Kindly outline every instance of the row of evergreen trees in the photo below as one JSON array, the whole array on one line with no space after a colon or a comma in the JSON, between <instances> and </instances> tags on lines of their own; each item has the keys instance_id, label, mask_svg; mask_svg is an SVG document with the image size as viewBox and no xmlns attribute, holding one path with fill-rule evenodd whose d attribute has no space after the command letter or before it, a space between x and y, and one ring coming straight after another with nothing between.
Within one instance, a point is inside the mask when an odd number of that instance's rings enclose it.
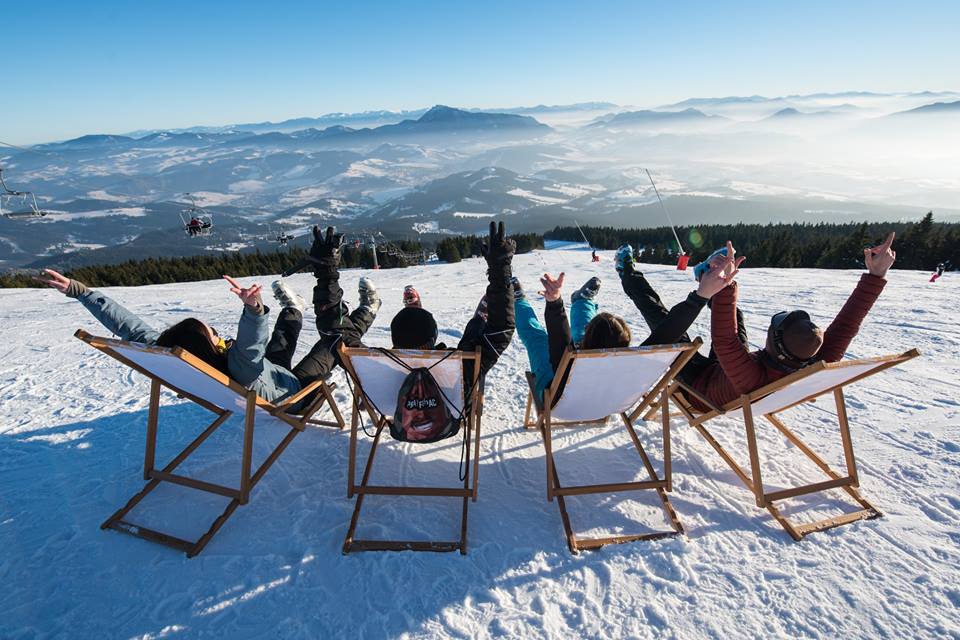
<instances>
[{"instance_id":1,"label":"row of evergreen trees","mask_svg":"<svg viewBox=\"0 0 960 640\"><path fill-rule=\"evenodd\" d=\"M734 225L710 225L694 227L678 227L677 232L694 265L730 238L741 255L748 256L748 265L754 267L857 268L862 266L862 249L879 243L891 230L896 232L897 268L932 270L940 263L947 262L954 268L960 266L960 224L934 222L932 212L916 223L889 223ZM293 248L288 251L243 253L233 252L187 257L151 258L112 265L86 266L69 271L65 274L93 286L131 286L216 279L225 274L242 277L278 274L305 258L306 250ZM591 245L598 249L614 249L627 242L642 251L641 262L670 264L677 262L678 250L671 228L622 229L584 226L582 230ZM402 240L388 248L377 247L377 263L384 269L404 267L424 259L428 252L418 241ZM487 236L456 236L441 239L436 248L438 258L446 262L459 262L462 258L481 255L480 247ZM576 227L557 227L543 236L531 233L513 235L519 254L543 248L544 239L582 241L581 231ZM340 263L347 268L373 268L373 254L368 246L345 245ZM39 286L31 273L0 273L0 288Z\"/></svg>"},{"instance_id":2,"label":"row of evergreen trees","mask_svg":"<svg viewBox=\"0 0 960 640\"><path fill-rule=\"evenodd\" d=\"M462 259L481 255L481 246L486 240L488 236L456 236L444 238L437 244L436 252L439 260L451 263L458 262ZM535 249L542 249L544 240L542 235L531 233L525 234L510 234L517 246L516 253L527 253Z\"/></svg>"},{"instance_id":3,"label":"row of evergreen trees","mask_svg":"<svg viewBox=\"0 0 960 640\"><path fill-rule=\"evenodd\" d=\"M731 239L739 255L748 256L746 266L760 267L811 268L857 268L863 265L863 249L878 244L893 230L898 235L893 247L897 254L895 268L933 270L941 263L948 262L955 268L960 266L960 224L935 222L930 211L917 223L846 223L748 225L744 224L677 227L676 231L693 265ZM619 229L608 227L581 227L591 246L598 249L614 249L626 243L642 250L641 261L649 263L670 264L678 260L677 244L671 227L635 229ZM578 227L557 227L544 235L548 240L583 241Z\"/></svg>"},{"instance_id":4,"label":"row of evergreen trees","mask_svg":"<svg viewBox=\"0 0 960 640\"><path fill-rule=\"evenodd\" d=\"M264 252L223 252L218 254L185 257L151 258L127 261L119 264L86 266L68 271L64 274L94 287L115 286L133 286L217 279L224 274L242 277L278 274L299 262L308 254L303 248L292 248L288 251ZM400 252L377 249L377 262L382 269L405 267L412 261L408 257L422 258L426 256L424 249L417 242L402 241L395 243ZM346 268L373 268L373 254L368 246L345 245L342 250L341 265ZM0 273L0 288L43 286L34 280L34 273Z\"/></svg>"}]
</instances>

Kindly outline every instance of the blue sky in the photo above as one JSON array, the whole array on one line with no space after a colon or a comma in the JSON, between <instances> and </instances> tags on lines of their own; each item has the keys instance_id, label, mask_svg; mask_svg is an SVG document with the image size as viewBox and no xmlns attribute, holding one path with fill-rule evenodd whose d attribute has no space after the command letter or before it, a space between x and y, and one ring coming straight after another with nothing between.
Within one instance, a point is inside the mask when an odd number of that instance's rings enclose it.
<instances>
[{"instance_id":1,"label":"blue sky","mask_svg":"<svg viewBox=\"0 0 960 640\"><path fill-rule=\"evenodd\" d=\"M336 111L415 108L441 103L455 106L494 107L601 100L647 107L691 97L855 90L893 91L960 89L960 46L957 41L960 2L682 2L450 1L234 2L90 2L22 0L2 3L2 55L6 92L0 103L0 140L22 144L66 138L84 134L284 119Z\"/></svg>"}]
</instances>

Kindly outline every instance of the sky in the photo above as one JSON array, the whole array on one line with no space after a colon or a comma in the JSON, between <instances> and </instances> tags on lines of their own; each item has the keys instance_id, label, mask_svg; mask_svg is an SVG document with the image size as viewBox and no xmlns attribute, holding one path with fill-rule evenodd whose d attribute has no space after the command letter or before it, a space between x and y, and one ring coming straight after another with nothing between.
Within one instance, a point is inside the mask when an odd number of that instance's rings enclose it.
<instances>
[{"instance_id":1,"label":"sky","mask_svg":"<svg viewBox=\"0 0 960 640\"><path fill-rule=\"evenodd\" d=\"M317 2L262 2L232 1L96 2L0 1L5 96L0 101L0 140L20 144L59 140L86 134L252 122L377 109L414 109L436 104L486 108L596 101L651 107L692 97L762 94L767 96L844 90L901 91L960 89L960 46L957 42L960 2L814 1L799 3L742 2L548 1L453 0Z\"/></svg>"}]
</instances>

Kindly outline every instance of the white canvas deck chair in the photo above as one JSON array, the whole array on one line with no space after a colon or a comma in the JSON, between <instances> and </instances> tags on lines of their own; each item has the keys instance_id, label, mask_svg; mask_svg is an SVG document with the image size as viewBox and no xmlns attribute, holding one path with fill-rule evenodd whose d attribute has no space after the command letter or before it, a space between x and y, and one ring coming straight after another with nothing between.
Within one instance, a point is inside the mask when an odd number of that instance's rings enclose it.
<instances>
[{"instance_id":1,"label":"white canvas deck chair","mask_svg":"<svg viewBox=\"0 0 960 640\"><path fill-rule=\"evenodd\" d=\"M552 384L545 391L542 404L536 400L534 392L535 380L530 372L527 377L530 388L524 422L525 428L537 428L541 431L546 453L547 499L551 502L556 497L571 553L584 549L596 549L608 544L660 538L683 533L683 529L666 493L672 490L672 474L669 411L662 412L663 479L658 476L634 428L634 421L659 399L663 400L676 375L702 344L699 338L693 343L657 346L575 351L568 349L562 357ZM624 423L650 480L562 487L553 454L552 429L559 427L585 425L604 425L609 417L617 414ZM607 493L650 489L657 492L671 526L670 531L586 539L577 537L571 526L564 496ZM562 390L558 390L565 373L566 382Z\"/></svg>"},{"instance_id":2,"label":"white canvas deck chair","mask_svg":"<svg viewBox=\"0 0 960 640\"><path fill-rule=\"evenodd\" d=\"M341 360L353 383L354 401L351 422L348 467L347 492L348 498L356 497L355 506L343 546L343 552L380 550L447 551L457 550L466 555L468 504L477 500L479 443L483 396L479 383L481 357L479 348L474 352L422 350L390 350L391 354L412 368L427 367L442 390L453 415L465 414L464 433L450 438L449 442L456 442L463 436L463 487L370 485L372 465L382 433L391 423L401 386L409 371L380 350L369 348L350 348L340 345ZM364 497L372 495L455 497L462 500L460 539L455 541L355 540L355 534ZM360 484L355 483L358 429L363 421L362 412L366 412L375 428L375 432ZM468 363L473 363L471 379L467 380L465 369Z\"/></svg>"},{"instance_id":3,"label":"white canvas deck chair","mask_svg":"<svg viewBox=\"0 0 960 640\"><path fill-rule=\"evenodd\" d=\"M843 387L918 356L919 352L914 349L901 354L828 363L817 362L731 402L722 407L716 407L700 394L680 381L676 381L669 390L669 396L689 422L717 452L755 497L757 506L766 509L795 541L809 534L865 519L875 518L883 515L858 492L859 482L843 391ZM765 491L761 473L761 465L754 416L762 415L827 475L828 480L776 491ZM830 393L833 395L846 468L846 476L836 472L786 425L778 415L787 410ZM842 489L862 508L856 511L804 524L794 524L782 515L775 503L789 498L821 492L832 489ZM705 423L721 415L744 420L750 467L750 474L739 465L706 428ZM711 410L700 414L692 408L687 396L696 398Z\"/></svg>"},{"instance_id":4,"label":"white canvas deck chair","mask_svg":"<svg viewBox=\"0 0 960 640\"><path fill-rule=\"evenodd\" d=\"M183 349L170 349L93 336L79 329L75 337L152 379L147 422L143 478L149 482L122 507L101 525L101 529L110 528L182 550L190 557L197 555L239 506L249 501L251 491L294 438L309 424L342 427L346 425L331 393L335 385L318 380L278 404L270 403ZM161 483L167 482L231 498L226 508L198 540L189 541L125 521L126 514ZM234 413L245 415L239 489L221 485L173 473L176 468ZM160 397L162 386L212 412L218 417L161 470L155 468L155 454L158 430ZM268 421L281 421L290 430L258 468L252 472L253 439L255 427ZM328 405L335 420L316 420L312 417L324 404ZM306 400L307 405L293 414L287 411Z\"/></svg>"}]
</instances>

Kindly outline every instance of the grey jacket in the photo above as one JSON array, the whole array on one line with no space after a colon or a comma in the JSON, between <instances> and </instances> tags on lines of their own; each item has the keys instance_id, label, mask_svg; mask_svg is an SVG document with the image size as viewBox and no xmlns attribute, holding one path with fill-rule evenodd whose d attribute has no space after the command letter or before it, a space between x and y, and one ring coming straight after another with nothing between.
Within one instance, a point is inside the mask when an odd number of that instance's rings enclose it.
<instances>
[{"instance_id":1,"label":"grey jacket","mask_svg":"<svg viewBox=\"0 0 960 640\"><path fill-rule=\"evenodd\" d=\"M270 334L267 309L260 315L245 305L238 326L236 338L227 352L228 371L231 378L272 403L296 393L302 386L292 372L265 359L264 355ZM101 292L89 289L77 298L96 319L115 335L124 340L151 345L155 344L160 334L127 309Z\"/></svg>"}]
</instances>

